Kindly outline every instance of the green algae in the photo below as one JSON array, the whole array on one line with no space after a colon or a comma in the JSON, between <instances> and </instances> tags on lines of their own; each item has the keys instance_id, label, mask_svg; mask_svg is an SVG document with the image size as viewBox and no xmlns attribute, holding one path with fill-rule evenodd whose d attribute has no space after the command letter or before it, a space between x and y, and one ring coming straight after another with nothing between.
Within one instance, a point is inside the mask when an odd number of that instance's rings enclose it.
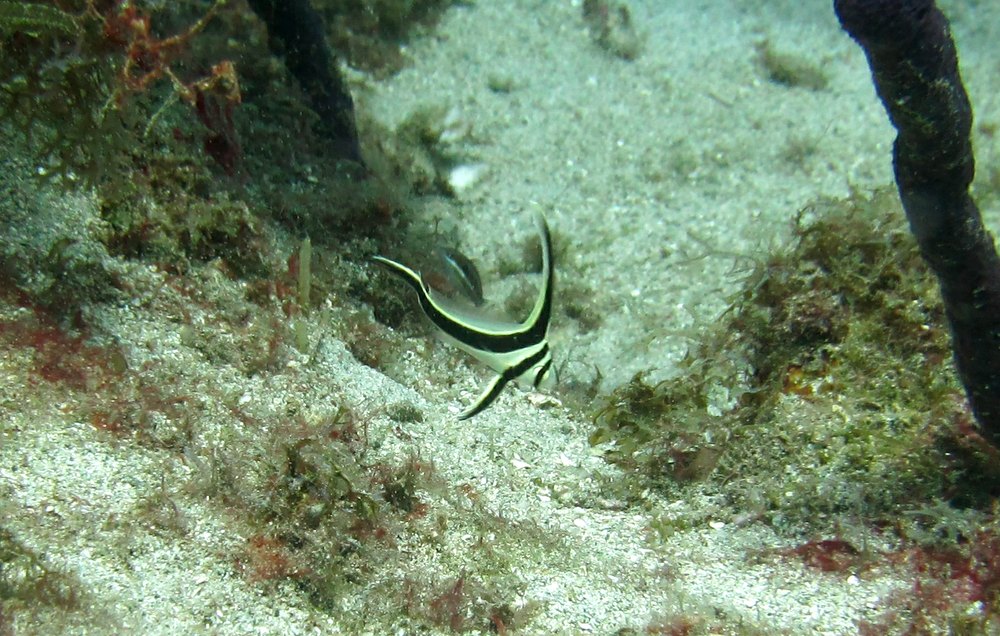
<instances>
[{"instance_id":1,"label":"green algae","mask_svg":"<svg viewBox=\"0 0 1000 636\"><path fill-rule=\"evenodd\" d=\"M684 481L697 481L718 489L741 511L769 519L777 528L814 524L822 526L847 514L877 518L944 497L963 505L981 505L991 493L987 454L970 431L964 397L952 368L947 328L933 277L923 263L908 231L895 193L883 190L842 200L820 199L803 208L796 217L791 244L756 260L718 326L708 328L699 344L690 349L679 375L652 386L641 373L609 395L596 415L590 442L603 448L605 456L667 492L675 492Z\"/></svg>"},{"instance_id":2,"label":"green algae","mask_svg":"<svg viewBox=\"0 0 1000 636\"><path fill-rule=\"evenodd\" d=\"M766 39L757 44L757 61L761 71L768 80L777 84L788 87L800 87L815 91L823 90L828 86L829 82L827 75L822 68L811 60L801 56L776 50L770 40Z\"/></svg>"}]
</instances>

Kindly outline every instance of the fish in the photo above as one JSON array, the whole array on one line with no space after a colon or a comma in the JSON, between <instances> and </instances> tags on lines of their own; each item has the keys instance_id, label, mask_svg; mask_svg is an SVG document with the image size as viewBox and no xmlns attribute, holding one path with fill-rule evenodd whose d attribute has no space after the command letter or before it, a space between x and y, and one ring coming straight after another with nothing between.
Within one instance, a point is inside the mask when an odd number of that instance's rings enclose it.
<instances>
[{"instance_id":1,"label":"fish","mask_svg":"<svg viewBox=\"0 0 1000 636\"><path fill-rule=\"evenodd\" d=\"M537 390L552 390L557 380L548 336L553 307L555 274L550 230L542 213L535 213L534 220L540 237L542 257L542 275L537 297L529 315L521 322L498 320L474 313L434 291L425 281L421 274L407 266L383 256L374 256L373 260L399 277L416 292L419 305L426 318L437 328L442 338L493 370L496 374L484 388L477 400L458 415L458 420L466 420L484 411L495 401L511 381L528 385Z\"/></svg>"}]
</instances>

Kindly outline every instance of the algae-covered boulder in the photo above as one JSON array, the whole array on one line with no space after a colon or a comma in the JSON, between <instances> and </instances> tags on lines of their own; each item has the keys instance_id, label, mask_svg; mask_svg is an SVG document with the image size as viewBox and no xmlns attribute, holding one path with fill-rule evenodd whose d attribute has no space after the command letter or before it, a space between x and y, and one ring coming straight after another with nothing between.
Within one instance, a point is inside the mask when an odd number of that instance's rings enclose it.
<instances>
[{"instance_id":1,"label":"algae-covered boulder","mask_svg":"<svg viewBox=\"0 0 1000 636\"><path fill-rule=\"evenodd\" d=\"M33 177L28 164L9 155L0 159L0 272L2 287L15 289L28 297L29 302L47 307L64 316L71 316L86 302L107 300L115 296L115 263L101 240L104 226L92 197L84 192L68 194L51 190Z\"/></svg>"}]
</instances>

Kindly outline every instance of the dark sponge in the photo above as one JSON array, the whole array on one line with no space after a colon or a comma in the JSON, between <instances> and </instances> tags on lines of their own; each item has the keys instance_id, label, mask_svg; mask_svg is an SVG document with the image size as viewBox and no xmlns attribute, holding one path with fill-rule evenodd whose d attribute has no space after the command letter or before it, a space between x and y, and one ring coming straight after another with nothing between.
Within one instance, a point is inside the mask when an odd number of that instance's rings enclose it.
<instances>
[{"instance_id":1,"label":"dark sponge","mask_svg":"<svg viewBox=\"0 0 1000 636\"><path fill-rule=\"evenodd\" d=\"M950 34L948 21L931 0L834 0L834 7L844 29L862 46L871 68L875 87L898 134L893 149L894 172L901 200L923 256L937 276L952 333L956 366L984 436L1000 447L1000 263L991 234L984 228L979 210L968 191L975 169L971 140L972 110L959 73L956 50Z\"/></svg>"}]
</instances>

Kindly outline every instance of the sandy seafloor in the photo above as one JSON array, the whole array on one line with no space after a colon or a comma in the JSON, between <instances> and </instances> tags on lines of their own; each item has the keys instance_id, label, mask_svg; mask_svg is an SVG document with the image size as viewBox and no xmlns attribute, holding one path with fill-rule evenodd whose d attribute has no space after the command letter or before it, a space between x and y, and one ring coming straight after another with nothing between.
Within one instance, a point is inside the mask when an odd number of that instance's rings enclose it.
<instances>
[{"instance_id":1,"label":"sandy seafloor","mask_svg":"<svg viewBox=\"0 0 1000 636\"><path fill-rule=\"evenodd\" d=\"M840 29L828 1L636 0L630 3L644 41L638 58L627 62L600 49L589 39L578 0L479 0L449 10L431 36L409 43L410 66L388 80L367 79L358 90L360 106L391 127L425 104L453 107L471 131L455 150L469 162L486 166L482 178L437 215L457 229L464 251L482 266L487 289L496 273L489 263L518 258L509 236L530 236L530 210L543 211L567 255L558 272L590 287L601 327L583 335L565 324L553 324L552 342L565 381L587 382L595 365L607 390L650 368L654 379L671 375L695 327L711 322L724 308L735 284L734 255L752 255L784 240L794 213L812 199L890 183L892 130L874 94L862 52ZM383 457L405 457L417 450L448 482L473 484L487 508L514 522L533 523L564 538L558 557L527 548L515 574L524 586L520 601L540 607L522 634L608 634L681 613L755 626L770 634L856 634L858 620L877 616L879 599L905 585L887 573L821 573L790 561L747 559L751 551L789 544L763 525L733 523L704 514L704 523L657 542L649 539L650 508L683 514L713 502L651 500L644 509L603 502L596 476L615 473L588 445L588 414L539 405L524 392L510 391L492 408L469 422L457 422L453 414L475 396L485 375L472 364L452 363L446 383L419 354L401 361L396 381L360 364L333 338L316 337L313 352L291 362L289 375L251 379L214 367L182 343L155 272L135 264L125 266L137 295L134 302L95 311L95 318L129 350L130 366L153 356L182 371L189 391L204 383L233 396L263 419L289 402L309 407L334 399L371 409L370 431ZM3 421L0 425L0 511L17 535L51 564L80 578L103 625L61 624L58 630L152 634L341 634L340 616L358 610L359 600L345 597L339 612L321 613L291 584L263 587L235 574L232 559L243 542L218 509L179 490L173 496L186 520L184 538L140 524L124 529L112 523L169 481L189 479L194 468L170 453L110 442L90 425L64 416L66 405L30 398L22 359L5 355L0 365ZM943 5L952 20L967 84L979 119L998 117L1000 5L955 1ZM755 45L766 38L778 52L800 55L822 67L830 82L823 91L783 86L766 80L756 61ZM461 573L468 538L455 529L433 550L419 543L408 549L404 569ZM374 405L401 401L420 405L425 419L404 424L405 436ZM372 624L369 634L409 633L404 625ZM816 147L798 163L789 148L804 142ZM206 428L197 443L203 449L224 435ZM48 633L43 615L23 633ZM1000 210L984 212L996 232ZM512 88L508 93L489 90L498 79Z\"/></svg>"}]
</instances>

